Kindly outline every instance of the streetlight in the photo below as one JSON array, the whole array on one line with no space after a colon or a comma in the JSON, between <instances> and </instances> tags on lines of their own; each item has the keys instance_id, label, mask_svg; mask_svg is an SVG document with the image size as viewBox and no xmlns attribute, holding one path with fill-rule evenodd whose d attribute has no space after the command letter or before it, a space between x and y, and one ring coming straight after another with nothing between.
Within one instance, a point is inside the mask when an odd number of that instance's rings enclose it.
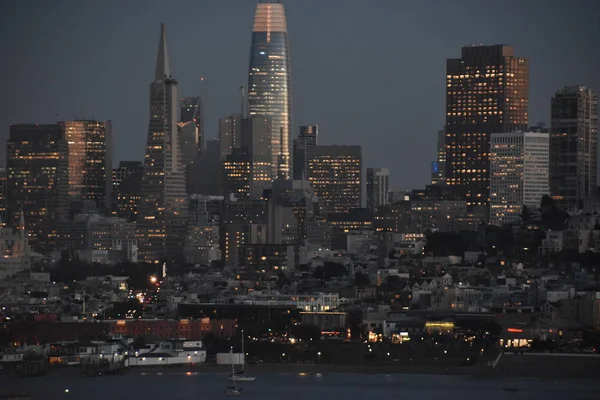
<instances>
[{"instance_id":1,"label":"streetlight","mask_svg":"<svg viewBox=\"0 0 600 400\"><path fill-rule=\"evenodd\" d=\"M321 354L320 350L317 354L318 356L318 362L320 363Z\"/></svg>"}]
</instances>

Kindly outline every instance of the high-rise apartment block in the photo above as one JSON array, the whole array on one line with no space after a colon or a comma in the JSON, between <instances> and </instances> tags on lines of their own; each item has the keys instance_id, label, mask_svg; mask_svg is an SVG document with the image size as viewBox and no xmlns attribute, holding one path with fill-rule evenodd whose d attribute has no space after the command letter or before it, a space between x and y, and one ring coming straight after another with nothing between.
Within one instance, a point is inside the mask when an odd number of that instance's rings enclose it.
<instances>
[{"instance_id":1,"label":"high-rise apartment block","mask_svg":"<svg viewBox=\"0 0 600 400\"><path fill-rule=\"evenodd\" d=\"M389 169L385 168L367 168L367 180L366 184L367 198L367 208L373 212L375 211L381 206L388 204L389 186Z\"/></svg>"},{"instance_id":2,"label":"high-rise apartment block","mask_svg":"<svg viewBox=\"0 0 600 400\"><path fill-rule=\"evenodd\" d=\"M177 128L178 108L177 80L172 79L166 37L166 31L163 23L161 30L157 63L154 80L150 86L150 117L145 156L144 171L142 179L137 227L139 244L139 260L147 262L158 262L162 259L172 260L182 258L187 230L188 211L185 174Z\"/></svg>"},{"instance_id":3,"label":"high-rise apartment block","mask_svg":"<svg viewBox=\"0 0 600 400\"><path fill-rule=\"evenodd\" d=\"M112 188L112 158L111 154L112 130L110 121L82 120L64 121L65 137L68 143L69 151L68 169L69 183L69 194L70 202L74 204L89 202L93 203L92 208L107 214L111 212Z\"/></svg>"},{"instance_id":4,"label":"high-rise apartment block","mask_svg":"<svg viewBox=\"0 0 600 400\"><path fill-rule=\"evenodd\" d=\"M23 214L32 248L41 253L46 253L54 249L56 238L56 226L58 221L66 219L68 215L68 192L69 186L68 163L69 151L67 142L65 138L65 128L63 124L36 125L10 125L10 137L7 142L7 179L8 219L11 226L17 226Z\"/></svg>"},{"instance_id":5,"label":"high-rise apartment block","mask_svg":"<svg viewBox=\"0 0 600 400\"><path fill-rule=\"evenodd\" d=\"M447 59L446 92L446 184L456 187L464 193L469 207L487 206L489 199L489 180L490 134L496 132L526 131L528 122L528 92L529 70L527 59L515 56L512 47L503 45L463 47L461 59Z\"/></svg>"},{"instance_id":6,"label":"high-rise apartment block","mask_svg":"<svg viewBox=\"0 0 600 400\"><path fill-rule=\"evenodd\" d=\"M287 25L284 7L280 2L261 0L257 6L253 28L252 41L249 68L248 93L248 111L249 117L268 117L272 120L271 143L271 161L272 179L289 179L291 175L291 159L290 154L292 118L292 94L290 57L287 33Z\"/></svg>"},{"instance_id":7,"label":"high-rise apartment block","mask_svg":"<svg viewBox=\"0 0 600 400\"><path fill-rule=\"evenodd\" d=\"M560 90L555 93L551 102L550 155L551 194L561 207L568 210L580 207L584 199L596 196L597 188L598 128L598 97L592 90L583 86L572 86Z\"/></svg>"},{"instance_id":8,"label":"high-rise apartment block","mask_svg":"<svg viewBox=\"0 0 600 400\"><path fill-rule=\"evenodd\" d=\"M542 197L549 193L549 137L548 133L523 132L516 132L512 133L495 133L491 135L491 152L490 161L491 183L490 220L491 225L501 225L520 221L523 205L533 210L539 207Z\"/></svg>"},{"instance_id":9,"label":"high-rise apartment block","mask_svg":"<svg viewBox=\"0 0 600 400\"><path fill-rule=\"evenodd\" d=\"M315 195L324 201L327 212L347 212L351 209L361 207L362 183L362 146L315 146L309 149L309 172L308 177L315 190Z\"/></svg>"}]
</instances>

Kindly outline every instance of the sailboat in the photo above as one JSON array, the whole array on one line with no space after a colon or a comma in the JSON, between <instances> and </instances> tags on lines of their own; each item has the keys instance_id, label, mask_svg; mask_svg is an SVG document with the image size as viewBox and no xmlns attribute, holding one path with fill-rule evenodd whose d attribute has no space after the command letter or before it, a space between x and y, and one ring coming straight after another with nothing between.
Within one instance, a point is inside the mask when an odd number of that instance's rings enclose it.
<instances>
[{"instance_id":1,"label":"sailboat","mask_svg":"<svg viewBox=\"0 0 600 400\"><path fill-rule=\"evenodd\" d=\"M242 339L242 367L241 371L237 372L232 372L232 374L229 379L232 381L245 382L250 382L255 381L256 377L246 376L245 373L245 358L244 343L245 339L244 335L244 331L242 329L241 333Z\"/></svg>"},{"instance_id":2,"label":"sailboat","mask_svg":"<svg viewBox=\"0 0 600 400\"><path fill-rule=\"evenodd\" d=\"M234 378L233 381L231 385L226 387L225 394L230 395L241 395L243 392L243 388L237 388L236 385L236 381ZM233 348L231 348L230 351L231 364L232 372L232 376L236 375L235 374L233 355Z\"/></svg>"}]
</instances>

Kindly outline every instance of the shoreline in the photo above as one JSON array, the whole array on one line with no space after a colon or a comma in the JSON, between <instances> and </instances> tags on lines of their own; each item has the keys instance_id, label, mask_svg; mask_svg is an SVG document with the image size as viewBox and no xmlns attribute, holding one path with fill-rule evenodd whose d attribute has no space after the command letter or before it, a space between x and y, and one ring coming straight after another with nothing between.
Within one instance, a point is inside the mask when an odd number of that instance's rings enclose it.
<instances>
[{"instance_id":1,"label":"shoreline","mask_svg":"<svg viewBox=\"0 0 600 400\"><path fill-rule=\"evenodd\" d=\"M478 379L518 378L561 379L598 379L598 374L595 369L583 368L555 368L551 369L535 368L522 369L504 368L489 369L476 366L417 365L379 364L300 364L266 363L255 365L246 365L246 372L251 375L261 375L275 373L281 373L314 375L319 374L326 375L333 374L396 375L415 375L460 376ZM185 373L196 374L200 373L217 374L229 374L231 366L227 365L205 364L195 364L193 365L158 366L130 367L118 372L123 375L132 374L152 374ZM47 374L80 373L79 366L55 366L47 369Z\"/></svg>"}]
</instances>

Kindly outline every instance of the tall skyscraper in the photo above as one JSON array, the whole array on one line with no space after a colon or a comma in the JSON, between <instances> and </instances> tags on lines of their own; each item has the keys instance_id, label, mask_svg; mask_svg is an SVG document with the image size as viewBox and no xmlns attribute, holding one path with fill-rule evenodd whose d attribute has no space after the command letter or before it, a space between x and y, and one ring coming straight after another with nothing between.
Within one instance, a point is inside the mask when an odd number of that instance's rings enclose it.
<instances>
[{"instance_id":1,"label":"tall skyscraper","mask_svg":"<svg viewBox=\"0 0 600 400\"><path fill-rule=\"evenodd\" d=\"M203 107L203 103L201 97L197 97L185 97L181 98L180 113L179 122L185 123L190 122L195 126L194 132L196 136L194 140L197 152L199 154L204 147L204 128Z\"/></svg>"},{"instance_id":2,"label":"tall skyscraper","mask_svg":"<svg viewBox=\"0 0 600 400\"><path fill-rule=\"evenodd\" d=\"M23 213L31 245L37 252L46 253L54 249L56 238L56 228L57 222L66 219L68 215L68 144L65 138L64 124L51 124L49 125L10 125L10 137L7 142L7 190L9 222L14 227L18 225Z\"/></svg>"},{"instance_id":3,"label":"tall skyscraper","mask_svg":"<svg viewBox=\"0 0 600 400\"><path fill-rule=\"evenodd\" d=\"M223 194L222 189L222 163L220 151L220 140L207 140L205 149L196 160L188 171L189 193L215 196L219 196Z\"/></svg>"},{"instance_id":4,"label":"tall skyscraper","mask_svg":"<svg viewBox=\"0 0 600 400\"><path fill-rule=\"evenodd\" d=\"M83 120L64 121L65 136L69 147L68 173L69 179L69 196L71 202L91 201L95 204L95 208L105 213L109 213L111 209L112 191L112 158L111 154L112 130L112 125L110 121Z\"/></svg>"},{"instance_id":5,"label":"tall skyscraper","mask_svg":"<svg viewBox=\"0 0 600 400\"><path fill-rule=\"evenodd\" d=\"M287 179L291 177L291 153L292 101L291 68L287 32L287 24L283 5L275 1L260 0L257 6L253 28L252 42L250 56L248 91L248 112L250 117L256 116L270 117L272 122L271 144L272 158L272 179L282 178Z\"/></svg>"},{"instance_id":6,"label":"tall skyscraper","mask_svg":"<svg viewBox=\"0 0 600 400\"><path fill-rule=\"evenodd\" d=\"M389 184L389 170L386 168L367 168L367 180L366 184L367 196L367 208L373 212L374 212L381 206L388 204Z\"/></svg>"},{"instance_id":7,"label":"tall skyscraper","mask_svg":"<svg viewBox=\"0 0 600 400\"><path fill-rule=\"evenodd\" d=\"M233 115L229 117L220 119L220 128L219 132L223 170L223 191L225 195L233 194L239 199L261 199L264 191L272 186L272 182L271 133L272 126L270 117L257 117L243 118L239 115Z\"/></svg>"},{"instance_id":8,"label":"tall skyscraper","mask_svg":"<svg viewBox=\"0 0 600 400\"><path fill-rule=\"evenodd\" d=\"M550 160L551 194L561 207L565 209L573 209L579 207L584 199L596 196L597 187L598 103L598 97L592 90L582 86L571 86L557 91L551 100Z\"/></svg>"},{"instance_id":9,"label":"tall skyscraper","mask_svg":"<svg viewBox=\"0 0 600 400\"><path fill-rule=\"evenodd\" d=\"M446 133L445 129L441 129L443 130L438 131L437 148L436 153L436 161L432 162L431 177L431 185L444 185L445 183L446 144L445 141L446 137Z\"/></svg>"},{"instance_id":10,"label":"tall skyscraper","mask_svg":"<svg viewBox=\"0 0 600 400\"><path fill-rule=\"evenodd\" d=\"M139 161L121 161L118 168L113 169L113 201L112 214L121 218L125 218L130 222L134 222L137 220L139 199L140 199L140 190L144 167L143 163Z\"/></svg>"},{"instance_id":11,"label":"tall skyscraper","mask_svg":"<svg viewBox=\"0 0 600 400\"><path fill-rule=\"evenodd\" d=\"M496 132L526 131L528 122L528 79L529 71L527 59L514 56L513 47L502 45L474 46L463 47L461 59L447 59L446 93L446 184L453 186L465 193L468 206L487 206L489 201L489 176L490 134Z\"/></svg>"},{"instance_id":12,"label":"tall skyscraper","mask_svg":"<svg viewBox=\"0 0 600 400\"><path fill-rule=\"evenodd\" d=\"M327 212L347 212L351 209L361 207L362 182L361 178L362 168L362 151L361 146L315 146L309 149L309 170L308 179L314 187L315 195L324 201Z\"/></svg>"},{"instance_id":13,"label":"tall skyscraper","mask_svg":"<svg viewBox=\"0 0 600 400\"><path fill-rule=\"evenodd\" d=\"M491 175L490 225L500 225L519 221L523 206L526 206L532 210L537 209L543 196L549 194L549 135L545 133L523 132L515 132L511 133L495 133L491 135L490 167Z\"/></svg>"},{"instance_id":14,"label":"tall skyscraper","mask_svg":"<svg viewBox=\"0 0 600 400\"><path fill-rule=\"evenodd\" d=\"M177 130L177 117L178 106L177 81L171 77L171 72L167 44L165 27L162 23L156 69L154 81L150 84L150 116L139 207L137 222L139 246L139 260L147 262L158 262L161 258L169 260L181 258L186 236L188 213L185 174Z\"/></svg>"},{"instance_id":15,"label":"tall skyscraper","mask_svg":"<svg viewBox=\"0 0 600 400\"><path fill-rule=\"evenodd\" d=\"M219 138L221 158L223 159L228 155L232 154L234 148L242 148L243 125L242 122L243 118L241 114L234 114L227 117L220 118L219 123Z\"/></svg>"},{"instance_id":16,"label":"tall skyscraper","mask_svg":"<svg viewBox=\"0 0 600 400\"><path fill-rule=\"evenodd\" d=\"M307 153L309 148L318 145L318 125L301 125L299 131L298 138L293 141L293 180L305 180L308 173L308 160Z\"/></svg>"}]
</instances>

